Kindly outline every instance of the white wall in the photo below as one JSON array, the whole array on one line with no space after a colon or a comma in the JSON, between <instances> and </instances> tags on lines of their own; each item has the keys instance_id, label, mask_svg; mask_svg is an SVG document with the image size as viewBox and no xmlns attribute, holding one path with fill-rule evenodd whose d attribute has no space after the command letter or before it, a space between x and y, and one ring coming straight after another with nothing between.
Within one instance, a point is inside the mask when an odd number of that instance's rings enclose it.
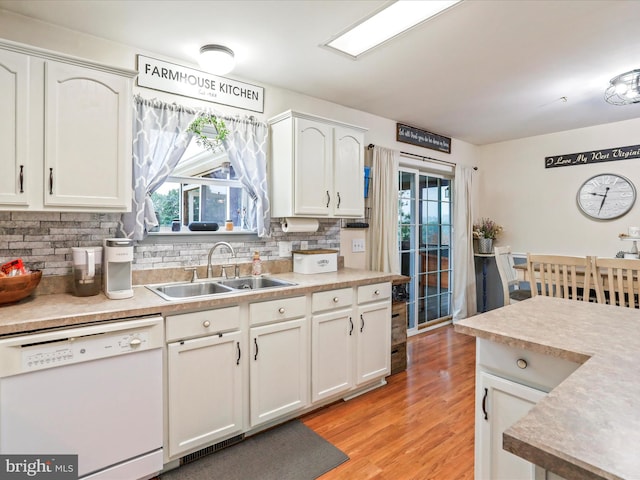
<instances>
[{"instance_id":1,"label":"white wall","mask_svg":"<svg viewBox=\"0 0 640 480\"><path fill-rule=\"evenodd\" d=\"M615 256L619 250L628 250L631 246L629 242L618 240L618 234L627 232L628 226L640 225L640 200L628 214L618 219L609 221L594 221L583 215L577 206L576 194L583 182L592 176L601 173L617 173L629 178L640 191L640 159L636 159L545 169L544 157L640 144L640 118L626 121L510 141L479 147L480 165L478 188L480 199L478 215L492 218L504 227L504 234L499 240L498 245L511 245L514 252L525 252L579 255ZM618 108L637 108L635 105Z\"/></svg>"}]
</instances>

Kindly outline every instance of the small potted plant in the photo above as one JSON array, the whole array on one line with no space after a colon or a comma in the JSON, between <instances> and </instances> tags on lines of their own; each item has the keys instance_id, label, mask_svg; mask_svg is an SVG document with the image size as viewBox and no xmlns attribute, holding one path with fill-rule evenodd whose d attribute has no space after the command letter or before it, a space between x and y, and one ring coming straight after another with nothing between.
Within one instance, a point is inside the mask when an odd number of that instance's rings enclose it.
<instances>
[{"instance_id":1,"label":"small potted plant","mask_svg":"<svg viewBox=\"0 0 640 480\"><path fill-rule=\"evenodd\" d=\"M503 232L503 227L492 220L488 218L482 218L481 220L473 225L473 237L478 240L478 253L485 254L490 254L493 250L493 241Z\"/></svg>"}]
</instances>

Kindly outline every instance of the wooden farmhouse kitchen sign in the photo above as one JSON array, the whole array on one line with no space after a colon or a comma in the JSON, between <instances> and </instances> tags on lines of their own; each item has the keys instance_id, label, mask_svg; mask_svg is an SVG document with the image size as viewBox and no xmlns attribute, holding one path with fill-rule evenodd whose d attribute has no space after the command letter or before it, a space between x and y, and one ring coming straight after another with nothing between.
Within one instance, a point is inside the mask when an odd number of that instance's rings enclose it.
<instances>
[{"instance_id":1,"label":"wooden farmhouse kitchen sign","mask_svg":"<svg viewBox=\"0 0 640 480\"><path fill-rule=\"evenodd\" d=\"M400 123L397 123L396 141L411 144L439 151L447 153L451 153L451 138L446 137L426 131Z\"/></svg>"},{"instance_id":2,"label":"wooden farmhouse kitchen sign","mask_svg":"<svg viewBox=\"0 0 640 480\"><path fill-rule=\"evenodd\" d=\"M640 145L628 146L599 150L545 157L545 168L550 168L588 164L630 159L640 158Z\"/></svg>"},{"instance_id":3,"label":"wooden farmhouse kitchen sign","mask_svg":"<svg viewBox=\"0 0 640 480\"><path fill-rule=\"evenodd\" d=\"M264 113L264 88L214 75L194 69L140 55L137 55L138 75L137 80L138 86L149 88L207 101L261 113Z\"/></svg>"}]
</instances>

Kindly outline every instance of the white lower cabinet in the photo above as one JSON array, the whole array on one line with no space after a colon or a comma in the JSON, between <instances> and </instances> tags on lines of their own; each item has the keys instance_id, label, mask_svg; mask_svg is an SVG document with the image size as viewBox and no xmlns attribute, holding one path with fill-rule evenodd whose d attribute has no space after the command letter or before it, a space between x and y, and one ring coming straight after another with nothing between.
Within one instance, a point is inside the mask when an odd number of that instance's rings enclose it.
<instances>
[{"instance_id":1,"label":"white lower cabinet","mask_svg":"<svg viewBox=\"0 0 640 480\"><path fill-rule=\"evenodd\" d=\"M250 304L250 322L251 326L250 331L249 373L250 377L250 423L254 427L305 407L309 404L309 350L308 321L306 317L306 297L293 298ZM257 325L264 322L273 322L263 325Z\"/></svg>"},{"instance_id":2,"label":"white lower cabinet","mask_svg":"<svg viewBox=\"0 0 640 480\"><path fill-rule=\"evenodd\" d=\"M244 378L242 365L244 358L238 306L167 317L167 378L168 456L174 458L242 432L244 428L243 419L243 406Z\"/></svg>"},{"instance_id":3,"label":"white lower cabinet","mask_svg":"<svg viewBox=\"0 0 640 480\"><path fill-rule=\"evenodd\" d=\"M355 337L354 313L352 305L353 301L353 288L349 288L316 293L312 294L311 368L311 401L315 402L350 391L354 384L353 365L354 361Z\"/></svg>"},{"instance_id":4,"label":"white lower cabinet","mask_svg":"<svg viewBox=\"0 0 640 480\"><path fill-rule=\"evenodd\" d=\"M558 477L503 449L503 432L527 414L531 408L579 367L579 364L566 360L512 347L482 339L477 339L476 402L475 429L475 480L556 480Z\"/></svg>"},{"instance_id":5,"label":"white lower cabinet","mask_svg":"<svg viewBox=\"0 0 640 480\"><path fill-rule=\"evenodd\" d=\"M391 287L390 283L358 286L358 303L357 316L354 322L357 342L356 351L356 373L355 384L360 385L390 374L391 315Z\"/></svg>"},{"instance_id":6,"label":"white lower cabinet","mask_svg":"<svg viewBox=\"0 0 640 480\"><path fill-rule=\"evenodd\" d=\"M477 446L477 457L484 460L476 463L476 479L509 480L513 479L526 480L535 480L535 474L534 465L502 448L503 432L510 426L525 415L546 393L481 371L478 375L476 401L481 404L481 408L477 410L476 426Z\"/></svg>"}]
</instances>

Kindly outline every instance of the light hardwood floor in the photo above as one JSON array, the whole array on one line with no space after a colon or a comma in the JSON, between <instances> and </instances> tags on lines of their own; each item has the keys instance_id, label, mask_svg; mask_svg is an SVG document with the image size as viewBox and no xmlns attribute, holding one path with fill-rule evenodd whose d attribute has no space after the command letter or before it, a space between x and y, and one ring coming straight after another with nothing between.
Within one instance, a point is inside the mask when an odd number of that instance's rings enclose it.
<instances>
[{"instance_id":1,"label":"light hardwood floor","mask_svg":"<svg viewBox=\"0 0 640 480\"><path fill-rule=\"evenodd\" d=\"M409 339L407 347L408 357L408 371L388 377L386 386L346 402L339 402L302 417L304 423L349 456L350 460L322 476L321 480L355 480L378 479L403 480L473 480L475 356L475 338L454 332L453 327L448 326Z\"/></svg>"}]
</instances>

